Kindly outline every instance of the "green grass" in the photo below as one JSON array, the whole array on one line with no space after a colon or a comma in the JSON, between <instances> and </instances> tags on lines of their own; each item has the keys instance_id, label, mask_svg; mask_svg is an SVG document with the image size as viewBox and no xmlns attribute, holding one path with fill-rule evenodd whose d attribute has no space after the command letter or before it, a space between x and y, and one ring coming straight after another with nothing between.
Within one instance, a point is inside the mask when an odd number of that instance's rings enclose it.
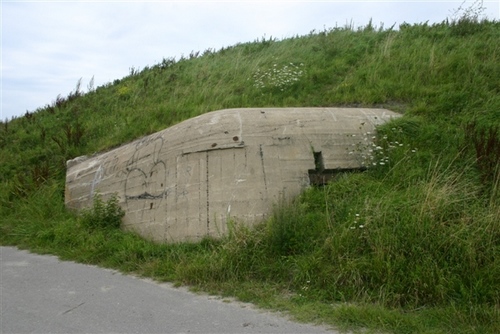
<instances>
[{"instance_id":1,"label":"green grass","mask_svg":"<svg viewBox=\"0 0 500 334\"><path fill-rule=\"evenodd\" d=\"M461 20L452 23L403 25L398 30L374 28L371 24L361 29L337 28L281 40L263 39L218 50L210 50L181 59L167 59L148 68L131 71L130 75L84 94L77 87L72 93L21 117L0 124L0 243L57 255L61 258L108 267L254 303L261 307L288 312L301 321L325 323L341 329L372 332L415 333L500 333L500 132L500 22ZM81 217L64 208L65 161L75 157L109 149L203 113L224 108L346 106L386 107L405 115L378 129L375 150L375 158L367 172L346 174L322 188L311 188L290 203L276 203L273 217L252 229L233 221L228 235L218 240L207 239L195 244L155 244L111 226L121 217L113 202L100 203Z\"/></svg>"}]
</instances>

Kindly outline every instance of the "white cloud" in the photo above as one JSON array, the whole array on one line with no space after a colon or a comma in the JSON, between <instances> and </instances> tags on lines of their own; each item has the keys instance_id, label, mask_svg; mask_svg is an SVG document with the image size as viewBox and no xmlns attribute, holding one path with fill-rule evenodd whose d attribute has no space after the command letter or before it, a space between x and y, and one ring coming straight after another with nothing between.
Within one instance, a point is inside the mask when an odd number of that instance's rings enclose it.
<instances>
[{"instance_id":1,"label":"white cloud","mask_svg":"<svg viewBox=\"0 0 500 334\"><path fill-rule=\"evenodd\" d=\"M193 1L133 2L118 1L18 2L3 0L1 4L2 20L2 84L1 119L22 115L27 110L32 111L52 102L58 94L66 95L73 90L78 79L83 77L82 88L94 75L96 87L127 75L131 66L138 69L156 64L164 58L186 56L192 51L203 51L209 48L217 49L266 37L284 38L352 23L356 26L365 25L371 18L377 27L383 21L385 28L403 23L439 22L451 15L451 10L460 6L461 1L330 1L303 2L297 1L257 1L235 2ZM489 18L498 19L500 15L498 0L484 1Z\"/></svg>"}]
</instances>

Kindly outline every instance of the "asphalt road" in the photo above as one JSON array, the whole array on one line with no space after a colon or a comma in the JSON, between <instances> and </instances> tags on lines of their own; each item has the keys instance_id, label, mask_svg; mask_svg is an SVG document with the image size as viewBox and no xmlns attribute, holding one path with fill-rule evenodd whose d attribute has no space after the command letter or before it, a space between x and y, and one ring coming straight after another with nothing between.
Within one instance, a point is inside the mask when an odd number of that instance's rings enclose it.
<instances>
[{"instance_id":1,"label":"asphalt road","mask_svg":"<svg viewBox=\"0 0 500 334\"><path fill-rule=\"evenodd\" d=\"M278 314L258 310L250 305L237 302L228 302L212 296L194 294L182 288L175 288L168 284L163 284L122 274L115 271L92 266L63 261L53 256L37 255L11 247L0 247L1 270L0 275L0 333L255 333L335 333L325 328L295 323Z\"/></svg>"}]
</instances>

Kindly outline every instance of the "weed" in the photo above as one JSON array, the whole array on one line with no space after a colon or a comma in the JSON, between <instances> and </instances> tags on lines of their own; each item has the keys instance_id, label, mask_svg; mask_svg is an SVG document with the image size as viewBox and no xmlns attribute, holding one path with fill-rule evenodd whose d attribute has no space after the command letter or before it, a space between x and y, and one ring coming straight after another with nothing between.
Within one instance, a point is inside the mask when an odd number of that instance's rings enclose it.
<instances>
[{"instance_id":1,"label":"weed","mask_svg":"<svg viewBox=\"0 0 500 334\"><path fill-rule=\"evenodd\" d=\"M476 121L474 121L467 124L465 128L465 136L466 146L472 145L474 147L476 158L476 164L481 176L481 180L483 184L488 185L494 184L499 177L499 173L498 166L500 166L500 134L499 127L490 125L487 129L480 127Z\"/></svg>"},{"instance_id":2,"label":"weed","mask_svg":"<svg viewBox=\"0 0 500 334\"><path fill-rule=\"evenodd\" d=\"M120 99L122 99L126 100L130 98L131 94L131 89L127 86L123 86L119 88L118 89L117 93Z\"/></svg>"},{"instance_id":3,"label":"weed","mask_svg":"<svg viewBox=\"0 0 500 334\"><path fill-rule=\"evenodd\" d=\"M68 101L72 101L83 95L82 91L80 90L81 86L81 82L82 78L80 78L77 82L74 91L70 92L68 95L67 99Z\"/></svg>"},{"instance_id":4,"label":"weed","mask_svg":"<svg viewBox=\"0 0 500 334\"><path fill-rule=\"evenodd\" d=\"M451 21L454 22L469 21L474 22L478 22L480 18L484 17L484 13L486 9L484 6L484 0L476 0L468 7L464 7L466 3L466 0L464 0L460 6L456 9L454 9L451 17Z\"/></svg>"},{"instance_id":5,"label":"weed","mask_svg":"<svg viewBox=\"0 0 500 334\"><path fill-rule=\"evenodd\" d=\"M93 199L93 205L91 208L82 210L79 221L84 226L91 229L119 228L121 224L121 220L125 213L118 203L118 198L116 194L114 194L104 203L100 194L96 193Z\"/></svg>"},{"instance_id":6,"label":"weed","mask_svg":"<svg viewBox=\"0 0 500 334\"><path fill-rule=\"evenodd\" d=\"M94 82L94 77L93 75L87 86L87 88L88 92L92 92L95 91Z\"/></svg>"}]
</instances>

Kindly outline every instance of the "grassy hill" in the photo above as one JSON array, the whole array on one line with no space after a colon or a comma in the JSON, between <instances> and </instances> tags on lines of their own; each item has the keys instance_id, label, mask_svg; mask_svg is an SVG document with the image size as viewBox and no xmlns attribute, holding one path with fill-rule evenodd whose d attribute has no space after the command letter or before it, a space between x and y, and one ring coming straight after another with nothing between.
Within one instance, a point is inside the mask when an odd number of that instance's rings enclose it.
<instances>
[{"instance_id":1,"label":"grassy hill","mask_svg":"<svg viewBox=\"0 0 500 334\"><path fill-rule=\"evenodd\" d=\"M218 50L195 52L180 59L167 58L154 66L130 70L130 75L98 88L90 83L85 94L79 84L66 97L58 96L53 103L0 124L0 243L134 273L256 303L262 307L286 311L300 320L326 323L340 328L400 333L500 333L500 22L463 19L439 24L400 25L399 29L378 29L372 26L335 28L280 40L263 39ZM251 230L234 223L231 234L221 240L205 240L196 244L157 245L105 224L121 214L115 203L96 200L96 207L80 217L64 209L65 161L111 148L203 113L226 108L253 107L302 107L352 106L385 107L405 116L379 128L370 168L367 172L348 175L324 187L310 189L292 203L278 203L272 218Z\"/></svg>"}]
</instances>

